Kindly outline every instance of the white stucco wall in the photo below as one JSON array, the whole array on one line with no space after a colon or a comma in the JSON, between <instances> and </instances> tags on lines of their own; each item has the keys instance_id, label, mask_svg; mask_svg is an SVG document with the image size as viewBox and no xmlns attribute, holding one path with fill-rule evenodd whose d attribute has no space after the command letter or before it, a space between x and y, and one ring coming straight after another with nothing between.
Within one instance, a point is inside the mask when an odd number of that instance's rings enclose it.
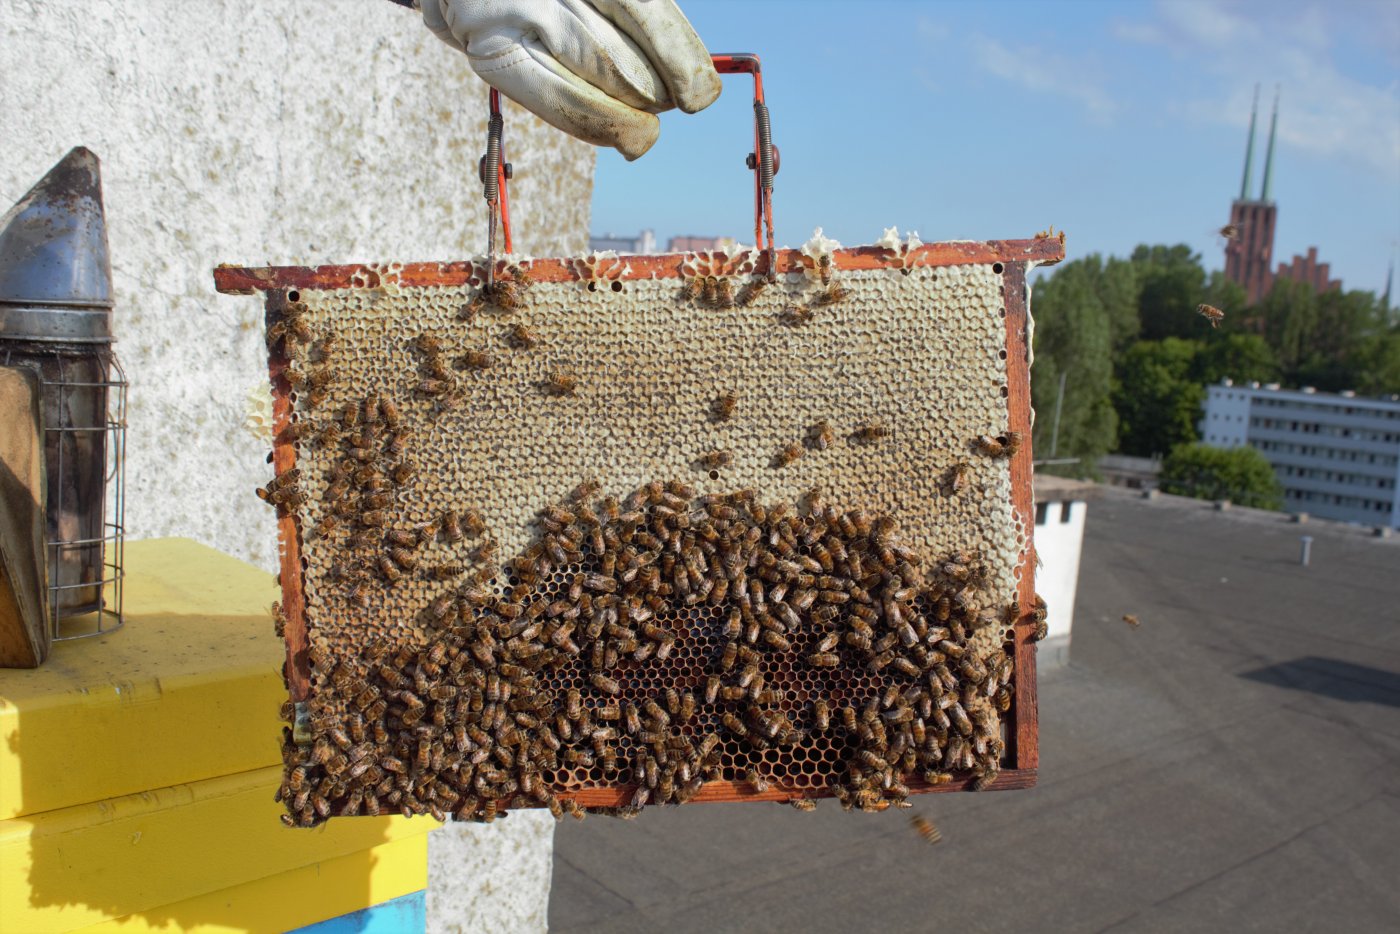
<instances>
[{"instance_id":1,"label":"white stucco wall","mask_svg":"<svg viewBox=\"0 0 1400 934\"><path fill-rule=\"evenodd\" d=\"M1051 665L1064 663L1068 658L1087 507L1087 503L1081 500L1054 500L1038 504L1034 535L1037 553L1043 563L1036 571L1036 590L1046 601L1048 612L1046 639L1040 644L1039 657L1041 664ZM1043 508L1044 522L1038 521Z\"/></svg>"},{"instance_id":2,"label":"white stucco wall","mask_svg":"<svg viewBox=\"0 0 1400 934\"><path fill-rule=\"evenodd\" d=\"M100 156L115 288L117 348L130 380L126 518L131 537L189 536L272 570L277 552L273 516L251 493L267 476L266 450L244 430L245 396L266 375L259 300L215 294L210 270L219 262L288 264L461 258L484 247L484 209L475 167L484 144L485 90L460 57L426 31L413 13L373 0L290 3L285 0L88 0L82 4L5 0L0 15L0 211L16 200L74 145L86 145ZM547 814L520 813L492 827L444 830L433 835L434 893L430 895L430 929L543 930L552 825ZM594 152L511 106L506 115L508 153L515 167L511 201L517 250L538 255L568 255L585 249ZM511 885L482 886L480 880L499 876Z\"/></svg>"}]
</instances>

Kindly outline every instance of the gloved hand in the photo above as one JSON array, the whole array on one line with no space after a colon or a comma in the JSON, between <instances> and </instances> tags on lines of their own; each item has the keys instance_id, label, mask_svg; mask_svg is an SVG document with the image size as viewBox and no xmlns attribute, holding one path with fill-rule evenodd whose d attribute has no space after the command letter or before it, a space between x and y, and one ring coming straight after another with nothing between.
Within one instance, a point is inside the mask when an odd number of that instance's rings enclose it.
<instances>
[{"instance_id":1,"label":"gloved hand","mask_svg":"<svg viewBox=\"0 0 1400 934\"><path fill-rule=\"evenodd\" d=\"M590 143L615 147L630 161L649 150L660 132L656 113L676 107L689 114L705 108L719 96L722 84L706 49L673 0L422 0L423 21L437 36L465 52L474 71L491 86L561 130Z\"/></svg>"}]
</instances>

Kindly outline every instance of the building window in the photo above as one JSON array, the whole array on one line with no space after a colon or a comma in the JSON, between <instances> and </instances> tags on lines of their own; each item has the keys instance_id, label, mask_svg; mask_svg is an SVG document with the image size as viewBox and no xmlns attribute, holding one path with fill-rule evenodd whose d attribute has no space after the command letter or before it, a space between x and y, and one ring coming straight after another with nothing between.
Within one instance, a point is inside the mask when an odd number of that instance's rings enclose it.
<instances>
[{"instance_id":1,"label":"building window","mask_svg":"<svg viewBox=\"0 0 1400 934\"><path fill-rule=\"evenodd\" d=\"M1062 524L1067 524L1071 522L1073 502L1065 502L1061 508L1060 520Z\"/></svg>"},{"instance_id":2,"label":"building window","mask_svg":"<svg viewBox=\"0 0 1400 934\"><path fill-rule=\"evenodd\" d=\"M1041 502L1036 505L1035 525L1042 526L1046 524L1049 504L1045 502Z\"/></svg>"}]
</instances>

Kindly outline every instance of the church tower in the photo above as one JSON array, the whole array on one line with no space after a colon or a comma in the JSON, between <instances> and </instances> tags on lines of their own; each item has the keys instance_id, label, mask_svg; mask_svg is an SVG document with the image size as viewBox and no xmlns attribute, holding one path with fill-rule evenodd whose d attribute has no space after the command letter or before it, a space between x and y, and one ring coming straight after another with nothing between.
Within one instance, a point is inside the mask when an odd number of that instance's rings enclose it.
<instances>
[{"instance_id":1,"label":"church tower","mask_svg":"<svg viewBox=\"0 0 1400 934\"><path fill-rule=\"evenodd\" d=\"M1245 287L1247 304L1256 304L1267 294L1272 284L1272 256L1277 210L1271 196L1272 169L1278 113L1278 93L1276 89L1266 154L1262 192L1258 200L1250 197L1253 152L1259 90L1256 85L1240 195L1231 205L1230 224L1238 228L1238 235L1227 243L1225 270L1226 278Z\"/></svg>"}]
</instances>

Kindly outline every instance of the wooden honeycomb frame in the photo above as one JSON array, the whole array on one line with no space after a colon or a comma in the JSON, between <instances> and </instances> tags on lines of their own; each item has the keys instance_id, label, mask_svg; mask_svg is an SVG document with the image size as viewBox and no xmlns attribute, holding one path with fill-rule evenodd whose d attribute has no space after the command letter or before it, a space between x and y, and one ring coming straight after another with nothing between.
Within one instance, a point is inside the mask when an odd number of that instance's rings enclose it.
<instances>
[{"instance_id":1,"label":"wooden honeycomb frame","mask_svg":"<svg viewBox=\"0 0 1400 934\"><path fill-rule=\"evenodd\" d=\"M1029 440L1031 420L1028 363L1027 269L1063 258L1063 246L1057 239L929 244L905 252L873 247L837 251L831 258L835 276L859 295L865 290L895 295L926 277L967 278L951 288L986 295L987 282L995 282L1002 325L994 329L1004 387L1000 421L987 430L1019 431ZM414 294L441 294L455 307L479 288L482 268L474 263L257 269L222 267L214 274L221 292L266 292L270 327L280 321L290 297L318 304L325 298L327 316L339 314L349 296L368 308ZM1015 703L1004 721L1007 746L996 790L1032 786L1037 768L1036 699L1032 611L1034 554L1029 538L1032 512L1030 443L1004 464L1006 475L998 489L1020 530L1016 548L1014 580L1008 579L1020 612L1014 629ZM700 273L734 274L736 284L753 281L763 259L705 254L536 261L528 264L529 278L567 306L607 302L609 293L651 289L650 296L674 295L679 278ZM288 681L293 701L308 700L316 690L309 654L315 624L317 596L307 591L308 551L303 532L312 515L290 513L279 521L288 648ZM810 258L791 250L777 254L778 285L753 310L771 320L780 308L816 288L818 273ZM761 794L742 781L708 781L692 800L775 800L824 794L821 788L777 781ZM286 378L287 358L277 348L270 358L276 428L280 432L297 414L296 396ZM561 794L588 806L616 806L626 802L630 788L584 783L580 787L560 788ZM751 465L745 475L767 500L784 500L824 476L772 484L771 474ZM614 476L594 467L608 492L621 496L640 483L644 475L622 471ZM278 443L272 457L279 473L306 461L295 444ZM971 785L969 776L934 788L910 781L912 791L954 790ZM538 509L566 492L555 486L544 500L536 489L525 508ZM776 340L803 340L798 330L771 323ZM741 486L728 476L717 484L696 483L703 492ZM524 527L497 536L518 547ZM729 310L705 310L701 316L723 321ZM327 605L320 603L322 625L329 626ZM936 319L943 310L937 305L928 312ZM675 471L674 460L660 469ZM577 318L564 326L578 329ZM842 315L839 304L829 314ZM428 638L415 631L410 639Z\"/></svg>"}]
</instances>

